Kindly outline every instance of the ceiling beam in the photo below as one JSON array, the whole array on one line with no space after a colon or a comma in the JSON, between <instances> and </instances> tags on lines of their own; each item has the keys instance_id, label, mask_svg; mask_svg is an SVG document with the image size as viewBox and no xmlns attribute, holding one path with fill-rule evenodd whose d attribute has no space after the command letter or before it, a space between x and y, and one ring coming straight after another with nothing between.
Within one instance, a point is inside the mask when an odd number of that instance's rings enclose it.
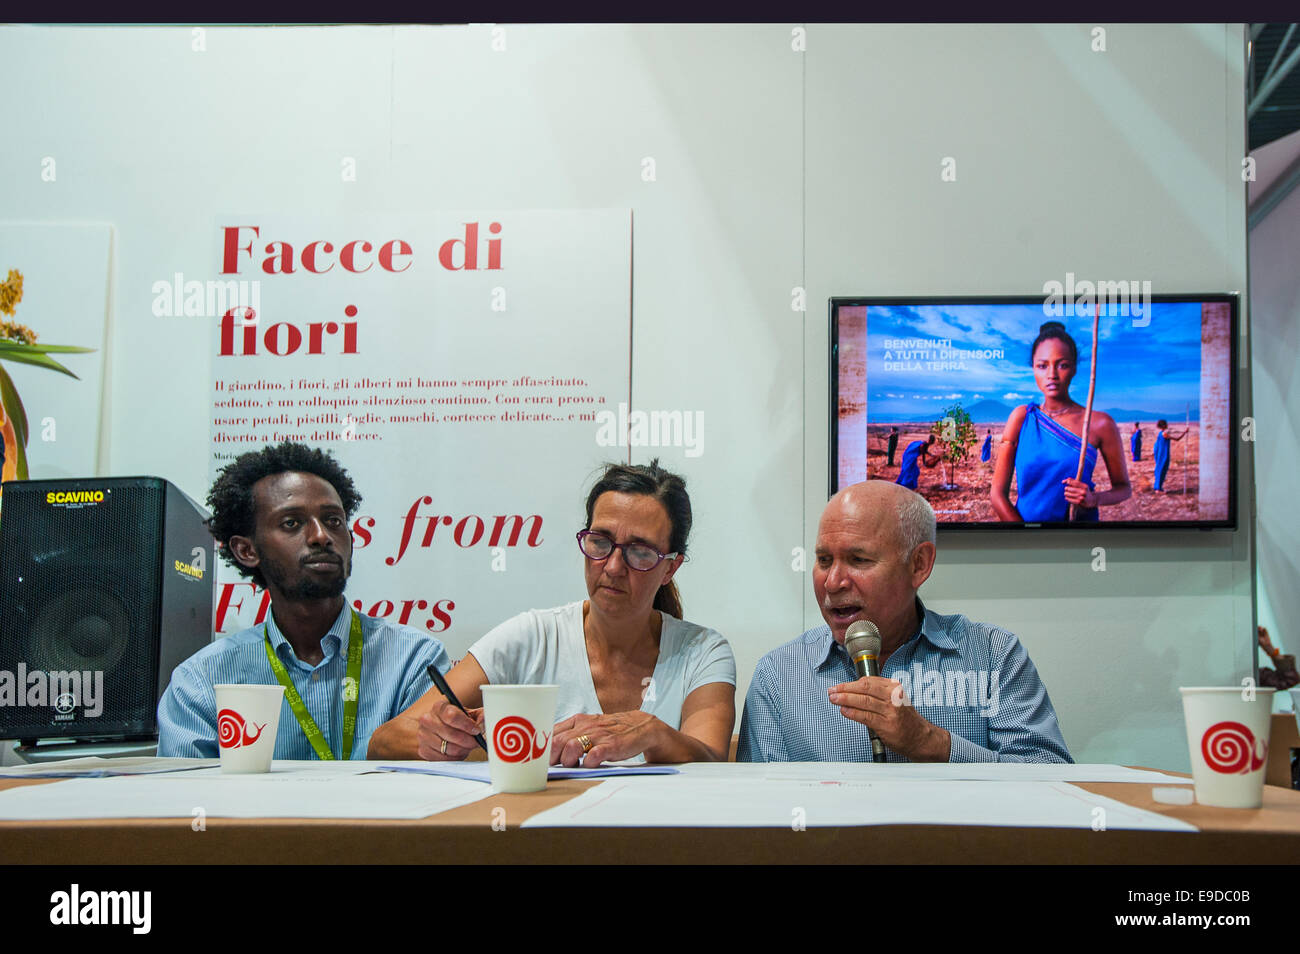
<instances>
[{"instance_id":1,"label":"ceiling beam","mask_svg":"<svg viewBox=\"0 0 1300 954\"><path fill-rule=\"evenodd\" d=\"M1267 82L1264 82L1251 101L1248 107L1247 114L1249 120L1264 104L1273 91L1290 73L1300 61L1300 46L1297 46L1286 58Z\"/></svg>"},{"instance_id":2,"label":"ceiling beam","mask_svg":"<svg viewBox=\"0 0 1300 954\"><path fill-rule=\"evenodd\" d=\"M1276 70L1278 65L1281 61L1292 35L1297 27L1294 23L1289 26L1280 45L1276 51L1261 81L1261 84L1266 84Z\"/></svg>"},{"instance_id":3,"label":"ceiling beam","mask_svg":"<svg viewBox=\"0 0 1300 954\"><path fill-rule=\"evenodd\" d=\"M1287 168L1258 200L1251 204L1248 213L1248 232L1252 230L1300 184L1300 156L1297 156Z\"/></svg>"}]
</instances>

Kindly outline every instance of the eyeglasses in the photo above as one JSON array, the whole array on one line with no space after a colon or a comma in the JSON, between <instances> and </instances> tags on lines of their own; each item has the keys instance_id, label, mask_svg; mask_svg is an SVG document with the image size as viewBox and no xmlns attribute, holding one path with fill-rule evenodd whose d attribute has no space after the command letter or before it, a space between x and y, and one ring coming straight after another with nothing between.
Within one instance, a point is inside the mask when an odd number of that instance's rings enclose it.
<instances>
[{"instance_id":1,"label":"eyeglasses","mask_svg":"<svg viewBox=\"0 0 1300 954\"><path fill-rule=\"evenodd\" d=\"M625 562L631 569L644 572L655 568L662 560L677 558L677 553L662 554L649 545L635 542L618 544L604 534L589 530L581 530L576 535L580 551L589 559L598 562L608 559L615 549L622 549Z\"/></svg>"}]
</instances>

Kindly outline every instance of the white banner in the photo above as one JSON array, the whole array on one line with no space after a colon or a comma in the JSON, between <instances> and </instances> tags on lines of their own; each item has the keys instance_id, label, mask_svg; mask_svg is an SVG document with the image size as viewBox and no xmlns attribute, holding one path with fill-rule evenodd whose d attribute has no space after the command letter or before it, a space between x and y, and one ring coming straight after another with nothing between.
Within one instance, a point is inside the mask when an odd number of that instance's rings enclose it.
<instances>
[{"instance_id":1,"label":"white banner","mask_svg":"<svg viewBox=\"0 0 1300 954\"><path fill-rule=\"evenodd\" d=\"M217 222L216 278L199 282L176 275L168 303L156 296L155 311L213 317L212 477L237 455L288 439L331 450L348 470L365 499L353 521L354 569L347 596L356 608L439 636L455 658L490 627L523 609L567 603L586 594L574 534L583 526L585 493L603 460L626 459L626 447L611 446L600 426L629 398L631 213L625 209L592 211L438 212L411 217L328 219L249 215L223 217ZM229 633L264 619L268 599L224 564L219 571L215 630Z\"/></svg>"}]
</instances>

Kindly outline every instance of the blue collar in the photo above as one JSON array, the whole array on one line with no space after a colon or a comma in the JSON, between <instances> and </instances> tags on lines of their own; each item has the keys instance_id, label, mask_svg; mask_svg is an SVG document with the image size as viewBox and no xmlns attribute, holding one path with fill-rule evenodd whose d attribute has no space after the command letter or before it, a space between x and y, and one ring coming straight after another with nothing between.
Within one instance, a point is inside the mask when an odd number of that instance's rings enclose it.
<instances>
[{"instance_id":1,"label":"blue collar","mask_svg":"<svg viewBox=\"0 0 1300 954\"><path fill-rule=\"evenodd\" d=\"M306 669L314 669L329 663L344 647L350 631L351 621L351 608L345 597L343 608L321 640L323 657L320 663L315 667L310 666L298 658L291 645L278 628L273 612L268 612L266 623L273 650L285 663L292 663Z\"/></svg>"}]
</instances>

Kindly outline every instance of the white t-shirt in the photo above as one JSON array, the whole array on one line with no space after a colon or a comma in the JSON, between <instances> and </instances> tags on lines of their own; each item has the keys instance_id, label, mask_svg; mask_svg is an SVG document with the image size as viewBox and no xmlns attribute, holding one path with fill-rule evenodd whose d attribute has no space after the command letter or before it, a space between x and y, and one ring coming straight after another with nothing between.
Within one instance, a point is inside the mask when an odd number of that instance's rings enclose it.
<instances>
[{"instance_id":1,"label":"white t-shirt","mask_svg":"<svg viewBox=\"0 0 1300 954\"><path fill-rule=\"evenodd\" d=\"M578 714L602 714L591 674L583 627L582 600L558 608L526 611L498 625L469 648L492 684L558 684L556 723ZM643 692L642 711L653 715L674 729L680 729L682 704L697 687L715 682L736 683L735 656L724 638L718 632L664 614L662 620L659 657L649 684Z\"/></svg>"}]
</instances>

